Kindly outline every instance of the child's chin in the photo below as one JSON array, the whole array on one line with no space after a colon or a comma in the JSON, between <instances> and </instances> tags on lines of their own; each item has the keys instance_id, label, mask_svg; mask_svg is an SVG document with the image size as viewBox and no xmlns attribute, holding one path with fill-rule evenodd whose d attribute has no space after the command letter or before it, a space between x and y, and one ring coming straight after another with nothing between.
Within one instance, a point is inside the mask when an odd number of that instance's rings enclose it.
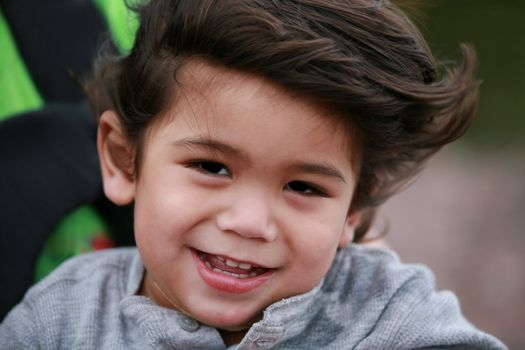
<instances>
[{"instance_id":1,"label":"child's chin","mask_svg":"<svg viewBox=\"0 0 525 350\"><path fill-rule=\"evenodd\" d=\"M258 313L254 315L243 310L233 311L235 310L230 310L225 312L209 312L199 316L203 317L196 317L200 322L212 327L227 331L238 331L250 328L252 324L258 321L262 318L262 313Z\"/></svg>"}]
</instances>

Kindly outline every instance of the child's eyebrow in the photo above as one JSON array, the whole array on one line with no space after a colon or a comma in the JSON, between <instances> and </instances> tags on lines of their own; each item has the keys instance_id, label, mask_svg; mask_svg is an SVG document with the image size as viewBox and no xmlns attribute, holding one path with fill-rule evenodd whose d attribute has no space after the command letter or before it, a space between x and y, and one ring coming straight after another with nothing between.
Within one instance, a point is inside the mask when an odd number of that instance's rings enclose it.
<instances>
[{"instance_id":1,"label":"child's eyebrow","mask_svg":"<svg viewBox=\"0 0 525 350\"><path fill-rule=\"evenodd\" d=\"M230 154L242 159L249 164L253 163L248 156L243 151L225 143L205 137L188 137L173 142L170 144L180 147L195 147L202 148L212 153L217 152ZM304 173L314 174L332 177L338 179L344 183L348 183L341 171L337 169L337 167L325 162L320 163L312 162L295 162L288 168L297 170Z\"/></svg>"},{"instance_id":2,"label":"child's eyebrow","mask_svg":"<svg viewBox=\"0 0 525 350\"><path fill-rule=\"evenodd\" d=\"M249 157L245 153L238 149L232 146L222 142L208 138L204 137L188 137L172 142L173 146L190 147L188 148L195 147L202 148L212 153L218 152L223 153L234 155L239 158L240 158L249 163L251 163Z\"/></svg>"},{"instance_id":3,"label":"child's eyebrow","mask_svg":"<svg viewBox=\"0 0 525 350\"><path fill-rule=\"evenodd\" d=\"M321 175L333 177L345 183L347 182L341 171L339 171L336 167L331 165L327 163L318 163L301 162L293 164L293 168L297 168L299 171L312 174L316 174Z\"/></svg>"}]
</instances>

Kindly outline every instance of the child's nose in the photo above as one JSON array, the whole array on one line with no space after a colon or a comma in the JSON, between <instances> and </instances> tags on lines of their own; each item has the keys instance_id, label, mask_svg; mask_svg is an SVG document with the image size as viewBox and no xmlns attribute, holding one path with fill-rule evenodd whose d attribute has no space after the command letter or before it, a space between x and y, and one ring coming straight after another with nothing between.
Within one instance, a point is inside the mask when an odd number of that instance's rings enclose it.
<instances>
[{"instance_id":1,"label":"child's nose","mask_svg":"<svg viewBox=\"0 0 525 350\"><path fill-rule=\"evenodd\" d=\"M258 238L269 242L275 240L278 234L276 225L272 213L271 201L263 195L249 195L246 193L240 195L233 199L226 209L217 216L217 224L220 230L233 232L247 238Z\"/></svg>"}]
</instances>

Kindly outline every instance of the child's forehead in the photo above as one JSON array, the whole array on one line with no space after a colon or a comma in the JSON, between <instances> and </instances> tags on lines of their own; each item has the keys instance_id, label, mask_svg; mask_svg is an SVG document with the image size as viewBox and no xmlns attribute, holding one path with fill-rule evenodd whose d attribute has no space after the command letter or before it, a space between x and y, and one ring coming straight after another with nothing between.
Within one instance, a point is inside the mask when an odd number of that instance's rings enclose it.
<instances>
[{"instance_id":1,"label":"child's forehead","mask_svg":"<svg viewBox=\"0 0 525 350\"><path fill-rule=\"evenodd\" d=\"M199 110L212 118L219 99L223 102L227 101L233 108L246 104L252 104L263 95L265 99L265 112L269 113L273 110L279 110L292 106L300 111L304 120L316 118L322 123L328 125L336 130L340 130L342 123L347 124L351 123L348 118L335 109L315 101L309 96L303 95L282 86L262 76L217 64L202 58L189 58L179 70L176 75L178 85L171 106L171 117L175 117L182 108L190 108L194 111Z\"/></svg>"},{"instance_id":2,"label":"child's forehead","mask_svg":"<svg viewBox=\"0 0 525 350\"><path fill-rule=\"evenodd\" d=\"M287 90L262 76L217 64L205 59L196 57L188 59L180 69L177 75L177 81L179 82L181 92L203 95L210 97L233 94L237 99L244 98L249 99L260 93L268 95L279 95L286 96L293 100L293 92Z\"/></svg>"}]
</instances>

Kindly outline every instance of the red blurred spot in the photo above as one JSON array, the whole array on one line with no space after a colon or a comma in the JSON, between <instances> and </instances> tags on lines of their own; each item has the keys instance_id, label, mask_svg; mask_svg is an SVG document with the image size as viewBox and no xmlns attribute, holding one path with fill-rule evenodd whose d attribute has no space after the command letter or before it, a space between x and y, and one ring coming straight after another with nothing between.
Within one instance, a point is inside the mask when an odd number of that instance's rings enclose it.
<instances>
[{"instance_id":1,"label":"red blurred spot","mask_svg":"<svg viewBox=\"0 0 525 350\"><path fill-rule=\"evenodd\" d=\"M112 241L107 237L101 234L97 234L91 241L91 248L96 251L99 250L111 248L115 247L115 245L113 241Z\"/></svg>"}]
</instances>

